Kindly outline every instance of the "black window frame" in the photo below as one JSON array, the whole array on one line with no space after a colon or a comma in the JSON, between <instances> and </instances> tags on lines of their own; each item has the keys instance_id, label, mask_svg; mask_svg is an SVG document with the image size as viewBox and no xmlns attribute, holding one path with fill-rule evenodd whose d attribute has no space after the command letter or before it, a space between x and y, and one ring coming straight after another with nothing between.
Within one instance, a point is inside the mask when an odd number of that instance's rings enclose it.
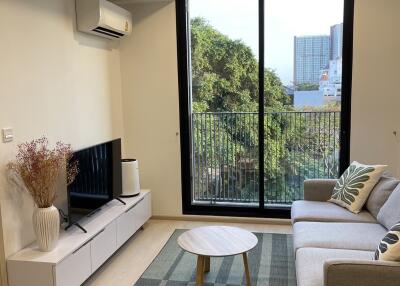
<instances>
[{"instance_id":1,"label":"black window frame","mask_svg":"<svg viewBox=\"0 0 400 286\"><path fill-rule=\"evenodd\" d=\"M263 180L264 170L260 172L260 178L259 207L213 206L193 205L191 200L192 184L192 174L191 170L192 166L191 139L191 117L190 102L189 43L189 30L188 0L176 0L176 24L177 46L178 79L179 95L180 129L181 167L181 176L182 208L183 214L190 215L202 215L227 216L281 218L290 218L290 207L264 207L264 185L261 180ZM340 133L339 173L342 174L349 165L350 161L350 144L351 110L352 67L353 55L354 4L354 0L344 0L343 27L343 50L342 89ZM259 137L264 139L264 126L263 122L264 104L264 57L265 33L264 4L266 0L258 0L259 28L259 125ZM260 140L259 149L259 165L260 171L264 169L264 140Z\"/></svg>"}]
</instances>

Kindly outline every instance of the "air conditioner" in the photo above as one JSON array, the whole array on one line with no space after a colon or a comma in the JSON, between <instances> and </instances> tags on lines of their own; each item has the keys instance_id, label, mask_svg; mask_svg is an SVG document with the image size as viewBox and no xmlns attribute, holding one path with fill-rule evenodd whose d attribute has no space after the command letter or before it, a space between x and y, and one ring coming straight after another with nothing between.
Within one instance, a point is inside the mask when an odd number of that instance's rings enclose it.
<instances>
[{"instance_id":1,"label":"air conditioner","mask_svg":"<svg viewBox=\"0 0 400 286\"><path fill-rule=\"evenodd\" d=\"M118 39L130 34L132 30L132 16L130 12L106 0L76 0L77 28L80 31L108 38L109 39Z\"/></svg>"}]
</instances>

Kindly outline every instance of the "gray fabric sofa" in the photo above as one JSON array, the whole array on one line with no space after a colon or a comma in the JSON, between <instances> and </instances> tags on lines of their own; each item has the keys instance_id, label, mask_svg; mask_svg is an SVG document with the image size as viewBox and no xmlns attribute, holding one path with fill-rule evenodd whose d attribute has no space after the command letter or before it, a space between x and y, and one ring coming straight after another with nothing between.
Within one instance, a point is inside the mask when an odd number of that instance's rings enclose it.
<instances>
[{"instance_id":1,"label":"gray fabric sofa","mask_svg":"<svg viewBox=\"0 0 400 286\"><path fill-rule=\"evenodd\" d=\"M394 262L373 261L374 253L379 243L388 231L386 227L378 222L376 217L380 207L384 204L390 193L386 194L384 199L378 198L374 206L369 207L372 211L365 209L357 215L341 207L327 201L331 196L336 180L328 179L305 180L304 187L304 200L294 202L292 206L291 220L293 224L294 244L297 282L297 286L354 286L358 285L373 286L380 285L391 286L400 285L400 263Z\"/></svg>"}]
</instances>

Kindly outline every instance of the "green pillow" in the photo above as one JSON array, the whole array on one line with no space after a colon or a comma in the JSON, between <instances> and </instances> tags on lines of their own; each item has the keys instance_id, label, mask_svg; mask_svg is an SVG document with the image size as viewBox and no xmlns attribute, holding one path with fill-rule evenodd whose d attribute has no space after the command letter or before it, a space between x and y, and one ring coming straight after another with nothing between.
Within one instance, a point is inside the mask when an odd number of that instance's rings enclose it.
<instances>
[{"instance_id":1,"label":"green pillow","mask_svg":"<svg viewBox=\"0 0 400 286\"><path fill-rule=\"evenodd\" d=\"M354 161L346 170L339 179L335 186L331 197L330 202L334 203L346 208L354 213L359 213L367 200L373 188L379 180L383 171L386 169L387 165L365 165Z\"/></svg>"}]
</instances>

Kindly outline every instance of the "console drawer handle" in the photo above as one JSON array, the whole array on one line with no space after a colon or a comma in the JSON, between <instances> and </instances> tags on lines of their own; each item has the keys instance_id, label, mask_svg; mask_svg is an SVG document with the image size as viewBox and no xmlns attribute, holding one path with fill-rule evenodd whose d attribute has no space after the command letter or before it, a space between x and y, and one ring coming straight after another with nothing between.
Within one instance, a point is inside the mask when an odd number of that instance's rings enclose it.
<instances>
[{"instance_id":1,"label":"console drawer handle","mask_svg":"<svg viewBox=\"0 0 400 286\"><path fill-rule=\"evenodd\" d=\"M104 227L103 229L99 231L99 232L94 235L92 239L93 239L99 235L106 230L105 229Z\"/></svg>"},{"instance_id":2,"label":"console drawer handle","mask_svg":"<svg viewBox=\"0 0 400 286\"><path fill-rule=\"evenodd\" d=\"M144 197L143 197L133 205L126 210L125 213L129 212L130 210L136 206L136 205L142 201L143 201Z\"/></svg>"},{"instance_id":3,"label":"console drawer handle","mask_svg":"<svg viewBox=\"0 0 400 286\"><path fill-rule=\"evenodd\" d=\"M74 254L76 253L89 243L100 234L105 231L105 228L103 228L103 229L99 231L99 232L86 242L77 249L76 250L71 253Z\"/></svg>"},{"instance_id":4,"label":"console drawer handle","mask_svg":"<svg viewBox=\"0 0 400 286\"><path fill-rule=\"evenodd\" d=\"M77 249L71 253L73 254L77 253L79 251L85 246L92 241L93 238L92 238L86 242Z\"/></svg>"}]
</instances>

